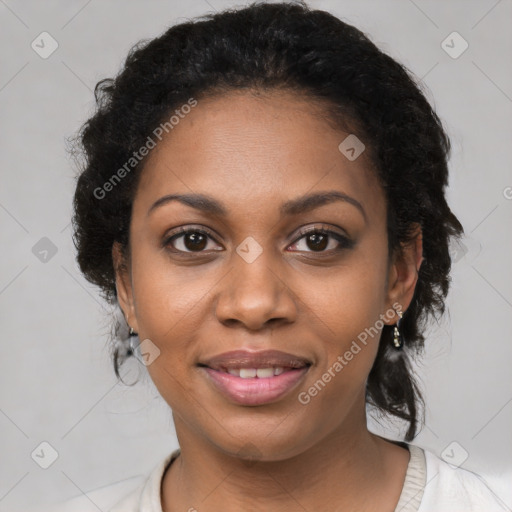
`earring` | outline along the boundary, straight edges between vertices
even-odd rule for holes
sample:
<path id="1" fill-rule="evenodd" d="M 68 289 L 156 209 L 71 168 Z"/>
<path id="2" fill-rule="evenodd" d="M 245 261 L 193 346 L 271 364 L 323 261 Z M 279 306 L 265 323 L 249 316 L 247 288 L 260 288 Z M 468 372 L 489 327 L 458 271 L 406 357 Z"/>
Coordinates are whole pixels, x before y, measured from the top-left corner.
<path id="1" fill-rule="evenodd" d="M 135 355 L 136 351 L 136 348 L 134 343 L 136 340 L 134 339 L 138 336 L 138 332 L 137 334 L 131 326 L 129 329 L 129 343 L 128 341 L 129 346 L 128 351 L 129 355 Z"/>
<path id="2" fill-rule="evenodd" d="M 399 318 L 399 319 L 394 327 L 393 336 L 393 344 L 395 349 L 400 351 L 403 347 L 403 339 L 401 334 L 399 330 L 401 321 L 403 316 L 401 311 L 397 310 L 396 312 Z"/>

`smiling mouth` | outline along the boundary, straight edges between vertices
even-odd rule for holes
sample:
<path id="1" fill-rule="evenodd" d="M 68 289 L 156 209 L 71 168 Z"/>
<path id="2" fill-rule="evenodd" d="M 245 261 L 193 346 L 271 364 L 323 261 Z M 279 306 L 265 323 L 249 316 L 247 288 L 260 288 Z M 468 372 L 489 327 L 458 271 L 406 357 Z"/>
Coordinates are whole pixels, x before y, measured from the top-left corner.
<path id="1" fill-rule="evenodd" d="M 240 405 L 251 406 L 262 405 L 276 402 L 282 399 L 287 395 L 303 381 L 313 362 L 306 357 L 273 349 L 256 351 L 251 351 L 244 348 L 216 355 L 198 362 L 197 366 L 210 388 L 229 402 Z"/>

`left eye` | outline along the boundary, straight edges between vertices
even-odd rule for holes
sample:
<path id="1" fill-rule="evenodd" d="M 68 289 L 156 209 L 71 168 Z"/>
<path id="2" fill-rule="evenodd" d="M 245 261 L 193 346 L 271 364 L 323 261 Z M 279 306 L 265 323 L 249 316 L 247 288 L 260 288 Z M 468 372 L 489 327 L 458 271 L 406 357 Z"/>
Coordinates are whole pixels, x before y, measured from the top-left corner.
<path id="1" fill-rule="evenodd" d="M 339 250 L 350 247 L 351 243 L 349 239 L 346 237 L 330 230 L 320 229 L 316 228 L 307 231 L 290 247 L 299 246 L 302 241 L 306 245 L 307 249 L 296 248 L 296 250 L 305 250 L 306 252 L 327 252 L 330 250 Z"/>

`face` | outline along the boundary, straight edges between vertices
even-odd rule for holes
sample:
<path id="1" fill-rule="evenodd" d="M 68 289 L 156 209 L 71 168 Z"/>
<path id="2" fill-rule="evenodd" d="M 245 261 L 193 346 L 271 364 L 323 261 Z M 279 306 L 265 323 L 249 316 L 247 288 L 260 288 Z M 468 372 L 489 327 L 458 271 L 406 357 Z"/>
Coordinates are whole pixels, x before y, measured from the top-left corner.
<path id="1" fill-rule="evenodd" d="M 117 272 L 118 297 L 128 323 L 160 353 L 146 368 L 160 393 L 172 409 L 178 438 L 192 437 L 233 455 L 251 445 L 262 460 L 279 460 L 296 455 L 334 435 L 349 436 L 365 428 L 365 383 L 376 355 L 383 324 L 396 324 L 393 303 L 406 310 L 416 283 L 417 246 L 400 258 L 388 258 L 385 198 L 364 151 L 355 161 L 347 158 L 338 147 L 349 134 L 333 128 L 324 120 L 320 108 L 300 97 L 278 91 L 262 96 L 239 92 L 200 101 L 149 154 L 134 200 L 130 230 L 131 250 L 128 273 Z M 201 365 L 217 355 L 235 350 L 279 350 L 308 362 L 304 370 L 293 370 L 294 377 L 268 377 L 268 390 L 272 379 L 280 378 L 282 391 L 258 402 L 255 392 L 239 386 L 232 396 L 220 390 L 211 372 Z M 217 207 L 205 212 L 206 201 L 160 200 L 169 195 L 206 195 Z M 121 260 L 116 244 L 113 251 L 115 265 Z"/>

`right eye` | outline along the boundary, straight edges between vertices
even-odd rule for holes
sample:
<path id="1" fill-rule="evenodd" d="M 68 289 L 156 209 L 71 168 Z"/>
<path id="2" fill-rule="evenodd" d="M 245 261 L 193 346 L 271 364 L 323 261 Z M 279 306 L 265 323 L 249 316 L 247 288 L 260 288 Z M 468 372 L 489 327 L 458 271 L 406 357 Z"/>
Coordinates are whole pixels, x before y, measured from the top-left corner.
<path id="1" fill-rule="evenodd" d="M 202 228 L 195 227 L 193 228 L 181 228 L 169 236 L 167 236 L 163 243 L 164 247 L 168 247 L 171 252 L 192 253 L 198 253 L 205 252 L 209 240 L 215 241 L 212 234 L 208 231 Z M 218 251 L 223 249 L 209 249 Z"/>

